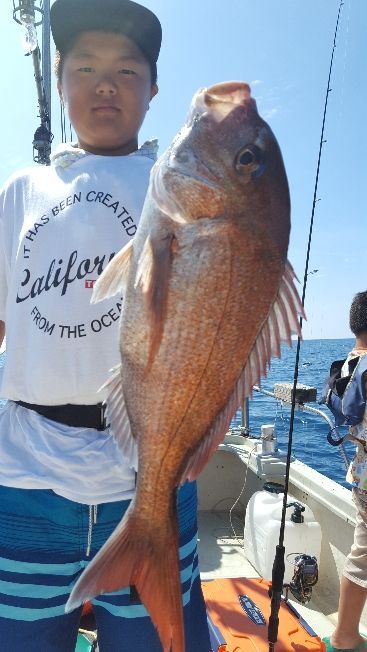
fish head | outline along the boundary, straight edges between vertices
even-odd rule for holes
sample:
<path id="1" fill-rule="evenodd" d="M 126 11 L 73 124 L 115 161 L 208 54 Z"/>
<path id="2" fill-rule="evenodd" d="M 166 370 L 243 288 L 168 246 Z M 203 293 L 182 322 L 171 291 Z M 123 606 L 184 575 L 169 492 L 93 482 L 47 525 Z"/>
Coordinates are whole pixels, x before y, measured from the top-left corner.
<path id="1" fill-rule="evenodd" d="M 259 114 L 248 83 L 233 81 L 221 83 L 199 90 L 193 99 L 187 120 L 169 148 L 158 161 L 152 172 L 152 195 L 161 210 L 178 222 L 191 222 L 204 218 L 220 218 L 233 219 L 243 228 L 252 228 L 255 222 L 280 243 L 285 252 L 288 245 L 290 222 L 290 205 L 288 184 L 280 148 L 270 127 Z"/>

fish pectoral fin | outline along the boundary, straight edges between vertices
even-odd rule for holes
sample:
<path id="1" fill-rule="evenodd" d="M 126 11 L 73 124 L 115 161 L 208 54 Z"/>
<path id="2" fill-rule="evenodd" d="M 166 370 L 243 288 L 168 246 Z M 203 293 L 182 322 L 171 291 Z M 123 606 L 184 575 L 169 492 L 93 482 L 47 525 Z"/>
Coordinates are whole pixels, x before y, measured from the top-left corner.
<path id="1" fill-rule="evenodd" d="M 163 237 L 159 237 L 152 238 L 148 236 L 146 240 L 139 260 L 135 283 L 135 287 L 141 287 L 144 296 L 148 319 L 150 326 L 150 341 L 148 369 L 152 363 L 159 348 L 162 337 L 167 305 L 170 278 L 171 274 L 172 260 L 177 248 L 177 241 L 174 233 L 166 233 Z"/>
<path id="2" fill-rule="evenodd" d="M 304 310 L 294 283 L 295 274 L 291 265 L 287 261 L 277 295 L 271 307 L 267 318 L 259 332 L 244 367 L 232 392 L 226 404 L 220 412 L 201 441 L 199 446 L 188 461 L 181 479 L 181 485 L 187 480 L 191 481 L 196 479 L 225 436 L 236 410 L 243 405 L 245 398 L 251 395 L 253 386 L 260 382 L 261 377 L 266 375 L 272 355 L 280 357 L 280 348 L 281 340 L 286 341 L 290 346 L 292 332 L 301 337 L 301 330 L 298 315 L 304 316 Z"/>
<path id="3" fill-rule="evenodd" d="M 138 466 L 138 451 L 137 442 L 133 435 L 127 410 L 123 392 L 121 372 L 121 363 L 111 370 L 111 376 L 101 388 L 99 391 L 104 391 L 108 393 L 105 402 L 106 412 L 105 410 L 106 421 L 110 427 L 111 432 L 115 439 L 129 467 L 136 471 Z"/>
<path id="4" fill-rule="evenodd" d="M 91 303 L 96 303 L 104 299 L 110 298 L 117 294 L 125 291 L 130 264 L 133 251 L 133 241 L 131 240 L 114 256 L 100 276 L 94 286 L 91 301 Z"/>
<path id="5" fill-rule="evenodd" d="M 134 513 L 134 500 L 119 525 L 82 574 L 73 589 L 65 608 L 66 612 L 74 610 L 84 602 L 104 593 L 114 592 L 128 586 L 134 586 L 142 602 L 146 607 L 157 630 L 164 652 L 185 652 L 181 589 L 178 552 L 177 518 L 174 512 L 164 525 L 164 535 L 154 527 L 149 532 L 149 525 L 142 527 Z"/>

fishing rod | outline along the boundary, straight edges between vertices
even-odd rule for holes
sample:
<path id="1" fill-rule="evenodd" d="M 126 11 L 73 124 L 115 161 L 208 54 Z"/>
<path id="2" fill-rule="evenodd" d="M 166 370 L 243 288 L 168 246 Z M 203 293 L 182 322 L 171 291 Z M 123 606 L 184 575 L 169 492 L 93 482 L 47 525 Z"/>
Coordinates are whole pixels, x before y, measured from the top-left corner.
<path id="1" fill-rule="evenodd" d="M 285 568 L 284 557 L 285 553 L 284 540 L 285 523 L 290 465 L 291 458 L 296 397 L 301 339 L 299 334 L 297 341 L 291 408 L 289 433 L 286 466 L 284 492 L 279 540 L 276 551 L 272 572 L 271 603 L 271 611 L 269 619 L 268 632 L 269 652 L 274 652 L 278 634 L 279 620 L 279 612 L 281 601 Z M 344 2 L 340 0 L 332 48 L 324 107 L 317 165 L 308 241 L 302 293 L 302 306 L 304 307 L 308 274 L 308 270 L 315 211 L 317 201 L 317 192 L 322 152 L 325 143 L 324 134 L 329 96 L 331 89 L 330 84 L 336 46 L 336 41 L 341 13 Z M 300 333 L 302 331 L 303 318 L 301 314 L 299 321 Z"/>
<path id="2" fill-rule="evenodd" d="M 33 142 L 33 158 L 35 162 L 45 165 L 50 165 L 51 144 L 54 136 L 51 131 L 51 93 L 50 80 L 51 76 L 50 49 L 50 0 L 20 0 L 17 6 L 13 0 L 13 19 L 23 27 L 23 44 L 25 55 L 32 57 L 37 93 L 40 119 L 41 123 L 35 132 Z M 38 44 L 37 29 L 42 24 L 42 55 Z"/>

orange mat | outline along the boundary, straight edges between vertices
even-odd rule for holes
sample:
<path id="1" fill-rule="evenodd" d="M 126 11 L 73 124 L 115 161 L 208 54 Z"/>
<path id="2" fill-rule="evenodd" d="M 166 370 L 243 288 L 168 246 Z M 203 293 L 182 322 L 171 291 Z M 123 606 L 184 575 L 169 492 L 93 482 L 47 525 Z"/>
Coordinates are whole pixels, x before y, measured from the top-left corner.
<path id="1" fill-rule="evenodd" d="M 268 624 L 271 604 L 268 592 L 271 583 L 262 579 L 250 579 L 236 578 L 234 579 L 224 579 L 202 582 L 202 587 L 206 603 L 209 623 L 211 630 L 213 652 L 268 652 L 269 648 L 268 635 Z M 308 626 L 295 611 L 282 601 L 279 612 L 279 625 L 277 641 L 275 648 L 275 652 L 297 652 L 318 651 L 325 652 L 325 645 L 321 640 Z"/>

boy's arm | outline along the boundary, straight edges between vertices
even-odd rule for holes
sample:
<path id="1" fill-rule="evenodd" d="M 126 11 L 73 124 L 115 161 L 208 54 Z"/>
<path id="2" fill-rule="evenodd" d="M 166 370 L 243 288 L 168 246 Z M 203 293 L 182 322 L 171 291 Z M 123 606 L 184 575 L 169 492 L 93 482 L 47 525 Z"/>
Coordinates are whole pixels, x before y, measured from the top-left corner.
<path id="1" fill-rule="evenodd" d="M 5 323 L 2 321 L 0 321 L 0 347 L 4 339 L 5 335 Z"/>

